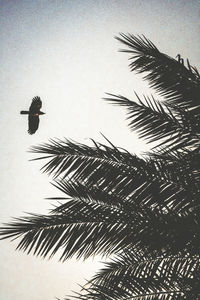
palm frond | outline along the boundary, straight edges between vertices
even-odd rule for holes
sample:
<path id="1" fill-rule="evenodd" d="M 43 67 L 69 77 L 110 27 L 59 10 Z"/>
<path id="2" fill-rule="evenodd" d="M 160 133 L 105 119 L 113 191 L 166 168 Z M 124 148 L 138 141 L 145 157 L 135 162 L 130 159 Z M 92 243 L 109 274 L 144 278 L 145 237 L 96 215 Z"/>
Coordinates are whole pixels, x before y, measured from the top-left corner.
<path id="1" fill-rule="evenodd" d="M 106 268 L 101 270 L 99 274 L 97 274 L 89 284 L 88 292 L 83 299 L 90 299 L 91 292 L 93 292 L 97 300 L 102 291 L 102 286 L 105 293 L 105 295 L 114 295 L 116 291 L 120 291 L 119 295 L 115 295 L 116 299 L 174 299 L 177 295 L 182 296 L 181 299 L 184 299 L 186 295 L 191 291 L 191 286 L 197 271 L 199 271 L 199 265 L 200 261 L 198 256 L 196 257 L 182 256 L 153 258 L 149 259 L 144 259 L 144 257 L 138 261 L 130 254 L 129 257 L 122 255 L 121 259 L 117 258 L 106 264 Z"/>
<path id="2" fill-rule="evenodd" d="M 190 191 L 194 190 L 194 192 L 198 197 L 199 187 L 199 176 L 200 172 L 199 167 L 199 158 L 200 154 L 196 151 L 188 151 L 186 154 L 178 152 L 168 152 L 164 154 L 162 153 L 152 152 L 148 152 L 149 162 L 150 165 L 152 160 L 153 165 L 156 165 L 158 169 L 164 168 L 167 175 L 168 180 L 173 182 L 177 182 L 185 188 L 190 190 Z"/>
<path id="3" fill-rule="evenodd" d="M 165 105 L 165 111 L 163 106 L 158 102 L 156 102 L 154 98 L 150 99 L 145 97 L 145 103 L 141 101 L 141 100 L 136 93 L 139 104 L 134 101 L 132 101 L 127 98 L 120 95 L 117 96 L 112 94 L 108 94 L 111 98 L 103 98 L 106 100 L 114 104 L 127 107 L 128 109 L 128 118 L 130 121 L 129 125 L 131 129 L 139 132 L 139 136 L 148 140 L 148 142 L 156 142 L 162 140 L 162 144 L 168 144 L 168 148 L 171 143 L 177 142 L 182 143 L 182 135 L 184 128 L 180 122 L 174 117 L 172 112 Z M 188 133 L 188 139 L 191 137 Z M 157 147 L 161 145 L 158 143 Z"/>
<path id="4" fill-rule="evenodd" d="M 17 219 L 13 222 L 1 228 L 0 235 L 4 238 L 12 238 L 21 237 L 17 249 L 33 253 L 44 257 L 48 256 L 52 257 L 59 249 L 62 250 L 61 260 L 65 260 L 74 255 L 81 257 L 86 258 L 92 255 L 100 254 L 107 255 L 118 252 L 126 248 L 131 248 L 137 245 L 142 249 L 147 249 L 151 251 L 165 252 L 173 254 L 182 251 L 187 251 L 191 253 L 197 253 L 200 245 L 200 235 L 195 234 L 199 231 L 200 220 L 196 210 L 181 215 L 174 212 L 163 213 L 157 209 L 142 209 L 138 212 L 128 209 L 127 210 L 105 205 L 99 204 L 93 201 L 88 202 L 88 199 L 79 198 L 77 199 L 68 200 L 64 211 L 49 215 L 30 215 L 26 217 Z"/>
<path id="5" fill-rule="evenodd" d="M 42 167 L 42 171 L 50 173 L 54 173 L 55 177 L 61 176 L 61 174 L 65 177 L 72 174 L 74 178 L 84 178 L 88 176 L 92 170 L 98 169 L 101 164 L 104 166 L 115 167 L 126 166 L 134 164 L 137 165 L 145 165 L 145 161 L 141 159 L 136 156 L 131 154 L 127 151 L 121 151 L 116 147 L 112 147 L 112 148 L 102 144 L 94 142 L 96 146 L 92 147 L 85 145 L 70 141 L 66 139 L 65 141 L 57 140 L 50 140 L 50 143 L 45 143 L 45 144 L 32 147 L 30 151 L 33 153 L 45 154 L 46 155 L 32 160 L 38 160 L 48 158 L 50 158 L 50 161 Z"/>
<path id="6" fill-rule="evenodd" d="M 90 300 L 181 300 L 190 299 L 185 297 L 186 292 L 184 288 L 180 290 L 176 289 L 171 286 L 170 289 L 166 289 L 168 288 L 163 284 L 162 286 L 162 290 L 158 291 L 154 288 L 151 292 L 147 292 L 147 291 L 139 293 L 136 295 L 133 294 L 131 290 L 131 285 L 129 290 L 124 290 L 120 287 L 119 287 L 114 290 L 110 287 L 104 287 L 98 285 L 94 285 L 90 288 L 84 290 L 86 294 L 78 293 L 74 293 L 78 296 L 71 296 L 70 300 L 71 299 Z M 130 285 L 132 284 L 131 282 Z M 192 298 L 195 299 L 197 298 Z"/>
<path id="7" fill-rule="evenodd" d="M 157 162 L 152 161 L 150 163 L 127 152 L 123 152 L 116 148 L 111 148 L 103 145 L 97 144 L 96 148 L 83 145 L 81 146 L 71 142 L 57 142 L 53 141 L 49 144 L 34 147 L 33 151 L 37 153 L 45 153 L 50 160 L 45 165 L 42 169 L 48 172 L 52 172 L 57 175 L 64 174 L 65 179 L 68 174 L 72 180 L 80 183 L 91 189 L 97 189 L 121 198 L 125 201 L 132 201 L 131 199 L 140 206 L 144 205 L 166 207 L 171 209 L 175 208 L 181 210 L 190 204 L 191 199 L 185 187 L 181 182 L 173 180 L 171 175 L 174 171 L 165 168 L 164 163 L 159 166 Z"/>
<path id="8" fill-rule="evenodd" d="M 108 221 L 110 214 L 106 218 L 105 213 L 101 217 L 97 216 L 93 218 L 86 218 L 88 211 L 84 206 L 84 212 L 81 210 L 79 215 L 77 211 L 75 211 L 75 216 L 69 213 L 66 215 L 53 215 L 49 216 L 39 215 L 31 215 L 27 217 L 17 219 L 17 221 L 1 228 L 1 237 L 6 238 L 21 237 L 21 241 L 18 245 L 17 249 L 45 257 L 47 256 L 52 257 L 58 250 L 62 250 L 60 260 L 64 261 L 74 255 L 78 258 L 83 257 L 84 259 L 95 254 L 103 254 L 115 252 L 115 249 L 120 248 L 118 245 L 123 243 L 123 239 L 126 233 L 126 229 L 123 228 L 123 225 L 116 221 Z M 81 213 L 81 218 L 78 220 L 78 215 L 80 216 Z"/>
<path id="9" fill-rule="evenodd" d="M 197 269 L 199 271 L 200 261 L 199 256 L 181 256 L 157 257 L 145 259 L 144 257 L 137 260 L 133 259 L 135 255 L 124 256 L 122 253 L 121 257 L 117 257 L 110 262 L 105 264 L 106 268 L 100 270 L 100 272 L 93 277 L 93 282 L 100 285 L 105 286 L 111 286 L 115 289 L 116 286 L 123 286 L 124 289 L 126 289 L 126 282 L 133 280 L 149 278 L 153 278 L 158 280 L 158 284 L 164 282 L 170 285 L 174 281 L 178 280 L 179 281 L 184 278 L 186 283 L 186 277 L 190 282 L 194 275 Z"/>
<path id="10" fill-rule="evenodd" d="M 90 202 L 94 202 L 98 204 L 106 206 L 110 206 L 117 209 L 121 209 L 138 211 L 145 206 L 149 207 L 151 206 L 155 208 L 157 206 L 167 208 L 167 198 L 171 198 L 169 204 L 170 202 L 170 207 L 176 206 L 178 203 L 173 203 L 173 199 L 172 195 L 178 193 L 172 185 L 168 184 L 168 187 L 166 184 L 156 189 L 156 185 L 159 184 L 155 181 L 150 184 L 146 182 L 133 180 L 130 184 L 133 188 L 127 186 L 127 192 L 119 189 L 117 191 L 113 190 L 108 187 L 106 189 L 102 189 L 102 186 L 98 187 L 89 185 L 88 187 L 86 182 L 83 183 L 71 180 L 72 181 L 68 181 L 63 180 L 61 181 L 57 181 L 56 187 L 69 196 L 74 199 L 78 199 L 82 201 Z M 55 212 L 64 211 L 68 207 L 66 202 L 52 211 Z M 160 195 L 159 206 L 156 199 L 154 199 L 155 194 Z M 187 199 L 179 197 L 180 204 Z M 60 197 L 56 199 L 60 200 Z M 53 199 L 56 200 L 55 196 Z M 164 192 L 164 195 L 161 194 Z"/>
<path id="11" fill-rule="evenodd" d="M 104 99 L 112 103 L 112 104 L 126 107 L 128 110 L 128 115 L 129 125 L 132 130 L 136 130 L 139 134 L 140 138 L 147 139 L 149 143 L 156 142 L 156 146 L 154 148 L 166 147 L 170 150 L 167 151 L 181 150 L 182 151 L 186 148 L 199 144 L 199 138 L 197 134 L 199 130 L 200 122 L 199 124 L 198 118 L 195 119 L 193 114 L 177 107 L 176 105 L 170 106 L 165 104 L 165 105 L 157 101 L 152 97 L 152 99 L 145 97 L 145 102 L 142 102 L 138 95 L 136 94 L 137 99 L 139 103 L 132 101 L 125 97 L 120 95 L 107 94 L 111 97 Z M 171 106 L 174 110 L 169 109 Z"/>
<path id="12" fill-rule="evenodd" d="M 176 60 L 163 53 L 160 52 L 152 42 L 145 37 L 136 36 L 132 35 L 120 34 L 120 36 L 115 38 L 118 40 L 129 48 L 121 51 L 131 53 L 133 55 L 130 58 L 131 62 L 130 65 L 131 71 L 137 70 L 140 73 L 147 72 L 148 74 L 143 78 L 149 82 L 151 87 L 154 88 L 171 103 L 178 103 L 185 107 L 194 107 L 199 106 L 200 82 L 200 77 L 197 71 L 197 69 L 188 64 L 188 68 Z"/>

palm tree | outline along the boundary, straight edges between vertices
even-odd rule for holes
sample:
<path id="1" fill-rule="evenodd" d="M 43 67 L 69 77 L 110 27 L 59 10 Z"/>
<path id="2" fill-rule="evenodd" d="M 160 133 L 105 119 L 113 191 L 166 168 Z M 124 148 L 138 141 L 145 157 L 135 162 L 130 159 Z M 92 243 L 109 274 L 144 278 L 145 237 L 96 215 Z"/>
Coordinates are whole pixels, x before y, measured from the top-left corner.
<path id="1" fill-rule="evenodd" d="M 152 150 L 143 157 L 138 157 L 121 148 L 115 146 L 107 139 L 107 145 L 92 141 L 93 145 L 89 146 L 66 140 L 52 140 L 48 143 L 32 147 L 32 152 L 43 155 L 35 159 L 48 159 L 42 170 L 53 175 L 54 185 L 65 194 L 63 198 L 56 198 L 60 202 L 46 215 L 30 214 L 25 217 L 17 219 L 1 228 L 2 238 L 21 237 L 17 249 L 45 257 L 52 257 L 58 250 L 62 250 L 60 260 L 64 261 L 73 256 L 84 259 L 97 254 L 111 257 L 110 261 L 86 285 L 84 293 L 74 294 L 73 298 L 103 300 L 145 300 L 200 299 L 200 238 L 199 167 L 198 162 L 199 154 L 200 108 L 199 104 L 200 84 L 200 76 L 196 68 L 191 66 L 187 59 L 187 65 L 160 52 L 152 42 L 144 37 L 122 34 L 116 38 L 128 48 L 124 51 L 130 53 L 130 69 L 144 74 L 153 89 L 163 98 L 162 102 L 152 97 L 144 96 L 144 100 L 135 93 L 135 101 L 120 95 L 108 94 L 106 101 L 127 108 L 130 129 L 137 130 L 140 137 L 152 143 Z"/>

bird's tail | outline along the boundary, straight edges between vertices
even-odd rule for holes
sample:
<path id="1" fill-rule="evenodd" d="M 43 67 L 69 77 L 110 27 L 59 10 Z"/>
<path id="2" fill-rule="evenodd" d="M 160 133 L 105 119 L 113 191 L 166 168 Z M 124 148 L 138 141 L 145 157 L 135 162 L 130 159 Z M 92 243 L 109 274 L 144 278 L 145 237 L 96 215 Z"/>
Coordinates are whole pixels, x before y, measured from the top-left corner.
<path id="1" fill-rule="evenodd" d="M 20 111 L 20 114 L 27 114 L 25 115 L 29 114 L 29 111 Z"/>

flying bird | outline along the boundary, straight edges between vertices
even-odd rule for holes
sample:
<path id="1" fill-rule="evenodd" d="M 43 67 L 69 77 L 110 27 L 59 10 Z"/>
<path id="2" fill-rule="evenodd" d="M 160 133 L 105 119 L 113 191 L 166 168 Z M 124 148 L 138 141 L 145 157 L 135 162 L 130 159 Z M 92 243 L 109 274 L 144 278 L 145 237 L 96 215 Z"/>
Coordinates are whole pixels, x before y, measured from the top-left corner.
<path id="1" fill-rule="evenodd" d="M 20 114 L 23 114 L 28 115 L 28 132 L 29 134 L 33 134 L 37 131 L 39 124 L 39 115 L 41 115 L 45 114 L 44 112 L 40 111 L 40 110 L 42 106 L 42 102 L 40 98 L 40 97 L 37 96 L 32 99 L 32 102 L 30 106 L 29 111 L 21 111 Z"/>

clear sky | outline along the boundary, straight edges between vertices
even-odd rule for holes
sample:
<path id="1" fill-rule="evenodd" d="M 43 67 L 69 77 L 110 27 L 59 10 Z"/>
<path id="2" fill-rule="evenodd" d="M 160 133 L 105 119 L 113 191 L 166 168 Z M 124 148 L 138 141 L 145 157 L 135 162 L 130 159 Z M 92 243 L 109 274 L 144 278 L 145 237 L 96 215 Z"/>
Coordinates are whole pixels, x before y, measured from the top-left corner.
<path id="1" fill-rule="evenodd" d="M 200 63 L 200 0 L 174 0 L 39 0 L 0 0 L 0 101 L 1 107 L 0 128 L 1 170 L 0 193 L 0 223 L 9 221 L 12 216 L 23 216 L 25 212 L 47 213 L 50 203 L 43 198 L 60 195 L 50 183 L 50 178 L 40 172 L 41 162 L 28 162 L 33 155 L 27 152 L 29 147 L 56 137 L 61 138 L 65 137 L 89 144 L 89 137 L 104 143 L 100 132 L 107 136 L 115 145 L 123 147 L 134 153 L 139 153 L 146 150 L 144 143 L 138 140 L 136 135 L 129 132 L 123 109 L 109 105 L 102 100 L 106 92 L 120 94 L 134 99 L 134 90 L 140 95 L 148 93 L 147 85 L 137 76 L 129 72 L 127 54 L 117 52 L 122 47 L 114 38 L 119 32 L 145 35 L 163 52 L 174 57 L 179 53 L 199 69 Z M 83 284 L 85 278 L 90 278 L 96 268 L 100 267 L 99 258 L 85 262 L 71 260 L 64 263 L 58 263 L 58 256 L 50 260 L 45 260 L 13 250 L 17 244 L 6 240 L 0 243 L 0 300 L 49 300 L 69 294 L 71 290 L 78 289 L 77 283 Z M 27 132 L 27 117 L 19 114 L 19 111 L 28 109 L 32 98 L 38 94 L 42 99 L 45 115 L 41 117 L 40 127 L 36 134 L 31 136 Z"/>

